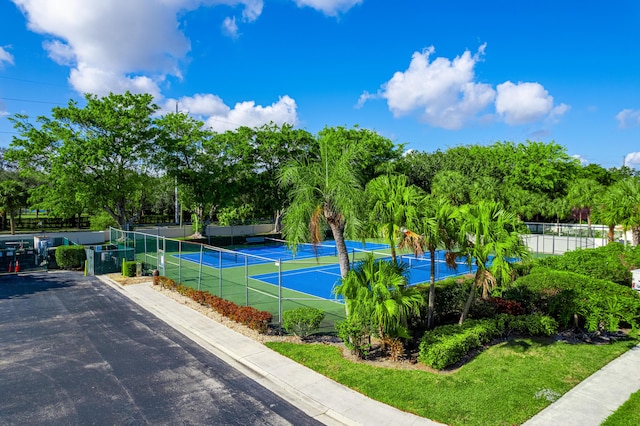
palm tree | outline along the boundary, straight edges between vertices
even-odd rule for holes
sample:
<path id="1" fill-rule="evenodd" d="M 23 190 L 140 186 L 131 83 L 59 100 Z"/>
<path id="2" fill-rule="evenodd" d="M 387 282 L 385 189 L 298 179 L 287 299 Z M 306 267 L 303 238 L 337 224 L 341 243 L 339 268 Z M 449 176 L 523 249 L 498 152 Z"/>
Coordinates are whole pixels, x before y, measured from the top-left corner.
<path id="1" fill-rule="evenodd" d="M 627 197 L 623 194 L 622 184 L 619 182 L 605 189 L 598 198 L 597 203 L 593 211 L 594 219 L 608 227 L 608 242 L 610 243 L 615 240 L 615 229 L 616 225 L 621 224 L 624 220 L 624 202 L 621 200 Z"/>
<path id="2" fill-rule="evenodd" d="M 433 181 L 431 185 L 431 192 L 434 196 L 443 197 L 449 199 L 451 203 L 457 206 L 463 205 L 469 201 L 469 192 L 470 188 L 469 179 L 459 172 L 454 170 L 442 170 L 434 175 Z"/>
<path id="3" fill-rule="evenodd" d="M 468 261 L 476 263 L 477 269 L 469 296 L 464 306 L 459 322 L 461 325 L 468 314 L 476 292 L 476 288 L 483 288 L 483 298 L 488 298 L 489 292 L 499 279 L 503 282 L 508 282 L 511 278 L 511 263 L 513 258 L 526 259 L 529 255 L 528 248 L 523 244 L 518 232 L 520 223 L 516 215 L 502 209 L 498 204 L 491 202 L 481 202 L 475 205 L 466 205 L 462 207 L 460 212 L 461 218 L 460 235 L 463 242 L 463 252 L 467 255 Z"/>
<path id="4" fill-rule="evenodd" d="M 609 199 L 607 205 L 612 208 L 609 213 L 612 217 L 608 218 L 609 223 L 614 220 L 623 226 L 624 231 L 632 230 L 632 242 L 635 246 L 640 243 L 640 177 L 629 177 L 615 184 L 608 194 Z"/>
<path id="5" fill-rule="evenodd" d="M 587 218 L 589 234 L 591 230 L 591 210 L 594 206 L 599 193 L 602 193 L 603 187 L 598 182 L 593 179 L 583 178 L 572 182 L 569 188 L 567 198 L 572 207 L 577 208 L 579 213 L 579 223 L 582 223 L 582 213 L 585 208 L 587 211 Z"/>
<path id="6" fill-rule="evenodd" d="M 0 210 L 8 213 L 10 221 L 10 227 L 11 235 L 15 235 L 15 212 L 19 209 L 25 206 L 28 198 L 28 194 L 27 191 L 22 183 L 12 179 L 8 179 L 0 182 Z"/>
<path id="7" fill-rule="evenodd" d="M 360 202 L 364 197 L 355 165 L 360 155 L 360 147 L 343 135 L 344 129 L 325 128 L 319 135 L 317 142 L 317 152 L 312 152 L 308 157 L 290 161 L 282 168 L 278 176 L 278 180 L 281 187 L 290 189 L 290 204 L 283 215 L 283 236 L 291 244 L 291 248 L 295 251 L 298 244 L 305 242 L 319 243 L 323 241 L 326 228 L 330 228 L 334 238 L 339 259 L 341 275 L 344 278 L 349 270 L 349 261 L 345 238 L 355 236 L 360 224 Z"/>
<path id="8" fill-rule="evenodd" d="M 412 249 L 415 255 L 419 255 L 424 249 L 429 252 L 431 261 L 429 297 L 428 306 L 428 328 L 433 328 L 434 324 L 435 290 L 436 270 L 436 251 L 442 247 L 446 250 L 445 259 L 447 266 L 455 269 L 457 255 L 454 251 L 458 244 L 459 234 L 457 230 L 457 220 L 459 216 L 458 208 L 454 206 L 444 197 L 437 198 L 430 196 L 425 196 L 419 206 L 420 216 L 410 223 L 412 230 L 405 231 L 405 237 L 399 247 L 403 248 L 407 247 Z"/>
<path id="9" fill-rule="evenodd" d="M 373 254 L 368 254 L 366 258 L 354 267 L 334 290 L 334 294 L 344 296 L 348 317 L 362 320 L 366 323 L 371 322 L 376 329 L 381 339 L 392 338 L 408 338 L 408 320 L 411 314 L 418 314 L 420 307 L 424 304 L 424 300 L 420 292 L 414 287 L 408 287 L 405 275 L 405 266 L 382 260 L 376 260 Z"/>
<path id="10" fill-rule="evenodd" d="M 378 234 L 382 234 L 390 243 L 392 262 L 397 263 L 395 243 L 400 230 L 406 224 L 409 219 L 417 214 L 416 208 L 421 194 L 420 189 L 412 185 L 408 186 L 406 175 L 382 175 L 370 181 L 367 185 L 365 191 L 370 207 L 369 224 L 373 225 Z"/>

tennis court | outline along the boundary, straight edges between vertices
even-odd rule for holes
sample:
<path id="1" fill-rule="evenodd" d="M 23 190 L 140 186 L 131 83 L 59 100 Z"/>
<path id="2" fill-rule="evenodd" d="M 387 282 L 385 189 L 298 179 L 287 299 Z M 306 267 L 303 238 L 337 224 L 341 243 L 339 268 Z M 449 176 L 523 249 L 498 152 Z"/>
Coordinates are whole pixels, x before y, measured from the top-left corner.
<path id="1" fill-rule="evenodd" d="M 341 277 L 339 265 L 334 264 L 263 274 L 251 275 L 250 278 L 277 286 L 281 285 L 286 288 L 307 294 L 327 299 L 336 298 L 332 291 Z M 431 260 L 427 257 L 417 257 L 405 255 L 401 255 L 398 260 L 409 264 L 409 270 L 408 281 L 410 285 L 414 285 L 430 281 L 431 267 Z M 474 265 L 470 266 L 465 262 L 457 262 L 457 268 L 451 268 L 442 260 L 437 260 L 444 258 L 444 252 L 440 253 L 436 252 L 436 275 L 438 280 L 466 273 L 474 273 L 478 268 Z M 382 261 L 391 261 L 391 256 L 377 257 Z"/>
<path id="2" fill-rule="evenodd" d="M 251 265 L 297 260 L 312 259 L 322 257 L 337 257 L 337 249 L 334 241 L 326 241 L 321 244 L 298 244 L 295 254 L 282 240 L 266 238 L 266 244 L 240 248 L 233 250 L 221 250 L 214 252 L 201 252 L 172 255 L 176 258 L 200 264 L 214 268 L 229 268 L 241 266 L 246 264 Z M 348 251 L 369 251 L 389 249 L 389 245 L 379 243 L 351 241 L 344 241 Z"/>

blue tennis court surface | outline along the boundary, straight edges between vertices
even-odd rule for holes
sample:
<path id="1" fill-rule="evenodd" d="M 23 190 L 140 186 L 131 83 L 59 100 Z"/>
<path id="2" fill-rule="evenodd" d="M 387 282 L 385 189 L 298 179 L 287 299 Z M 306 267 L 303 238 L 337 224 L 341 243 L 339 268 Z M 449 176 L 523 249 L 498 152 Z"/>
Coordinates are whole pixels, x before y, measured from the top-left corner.
<path id="1" fill-rule="evenodd" d="M 339 264 L 333 265 L 300 269 L 282 272 L 281 277 L 283 287 L 311 295 L 327 299 L 335 298 L 332 292 L 335 285 L 339 284 L 340 276 Z M 431 263 L 427 258 L 411 258 L 411 263 L 406 255 L 402 260 L 410 264 L 408 279 L 409 284 L 413 285 L 430 281 Z M 436 261 L 436 279 L 440 280 L 452 276 L 475 272 L 478 268 L 474 265 L 470 268 L 468 264 L 460 262 L 456 269 L 449 267 L 442 261 Z M 250 276 L 251 278 L 277 286 L 279 285 L 279 278 L 278 273 L 269 273 Z M 379 259 L 385 261 L 391 261 L 391 256 Z"/>
<path id="2" fill-rule="evenodd" d="M 337 256 L 335 245 L 334 241 L 326 241 L 315 247 L 311 245 L 299 245 L 295 255 L 284 245 L 271 245 L 247 247 L 233 251 L 215 251 L 208 249 L 200 253 L 188 253 L 173 256 L 178 258 L 213 268 L 223 268 L 240 267 L 246 264 L 251 265 L 298 259 L 307 259 L 328 256 Z M 282 285 L 282 287 L 325 299 L 335 299 L 333 289 L 340 279 L 340 269 L 337 262 L 334 264 L 317 266 L 286 271 L 282 271 L 280 276 L 277 272 L 249 276 L 251 278 L 275 286 Z M 400 255 L 400 261 L 410 264 L 408 276 L 409 285 L 413 285 L 430 281 L 431 267 L 431 261 L 429 256 L 417 257 L 410 255 Z M 444 252 L 439 250 L 436 254 L 436 279 L 440 280 L 452 276 L 475 272 L 476 266 L 471 267 L 463 261 L 457 263 L 458 267 L 454 269 L 447 266 L 444 261 Z M 350 254 L 355 251 L 364 250 L 372 251 L 390 249 L 386 244 L 346 241 L 347 248 Z M 391 257 L 381 253 L 377 253 L 377 257 L 382 260 L 390 261 Z"/>
<path id="3" fill-rule="evenodd" d="M 335 297 L 332 293 L 333 288 L 341 278 L 339 264 L 325 266 L 300 269 L 282 272 L 282 286 L 286 288 L 326 299 L 334 299 Z M 277 271 L 276 273 L 260 274 L 249 277 L 276 286 L 280 285 Z"/>
<path id="4" fill-rule="evenodd" d="M 192 253 L 173 255 L 177 258 L 215 268 L 228 268 L 241 266 L 245 265 L 245 261 L 249 265 L 272 263 L 278 260 L 285 261 L 297 259 L 310 259 L 318 257 L 333 256 L 338 256 L 334 241 L 325 241 L 318 245 L 304 244 L 298 245 L 296 255 L 284 245 L 270 245 L 247 247 L 236 250 L 215 251 L 207 249 L 202 253 Z M 345 241 L 348 251 L 357 250 L 368 250 L 368 251 L 388 249 L 390 245 L 370 242 L 365 243 L 354 241 Z"/>

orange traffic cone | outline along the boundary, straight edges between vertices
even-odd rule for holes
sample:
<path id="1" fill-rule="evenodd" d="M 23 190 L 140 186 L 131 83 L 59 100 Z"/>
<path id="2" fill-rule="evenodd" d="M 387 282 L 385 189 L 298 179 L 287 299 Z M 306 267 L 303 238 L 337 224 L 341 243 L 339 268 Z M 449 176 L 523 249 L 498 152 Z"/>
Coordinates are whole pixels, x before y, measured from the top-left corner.
<path id="1" fill-rule="evenodd" d="M 10 273 L 13 272 L 13 264 L 12 260 L 9 264 L 8 272 Z"/>
<path id="2" fill-rule="evenodd" d="M 20 261 L 16 260 L 15 271 L 16 273 L 20 272 L 20 267 L 19 262 Z"/>

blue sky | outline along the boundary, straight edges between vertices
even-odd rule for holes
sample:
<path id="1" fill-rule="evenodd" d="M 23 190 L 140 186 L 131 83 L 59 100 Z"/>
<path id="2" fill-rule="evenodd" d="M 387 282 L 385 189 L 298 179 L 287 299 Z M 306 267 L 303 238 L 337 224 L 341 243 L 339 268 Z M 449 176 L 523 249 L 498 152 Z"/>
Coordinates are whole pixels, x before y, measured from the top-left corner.
<path id="1" fill-rule="evenodd" d="M 82 100 L 82 93 L 150 92 L 162 109 L 187 111 L 218 131 L 272 122 L 293 124 L 315 134 L 325 126 L 367 127 L 410 149 L 429 152 L 465 144 L 490 144 L 497 141 L 554 141 L 567 147 L 569 154 L 604 167 L 640 166 L 640 4 L 637 0 L 591 1 L 536 1 L 317 0 L 0 0 L 0 146 L 8 146 L 14 133 L 7 117 L 15 114 L 48 115 L 55 104 L 65 105 L 70 98 Z"/>

